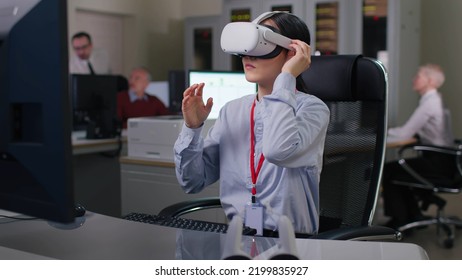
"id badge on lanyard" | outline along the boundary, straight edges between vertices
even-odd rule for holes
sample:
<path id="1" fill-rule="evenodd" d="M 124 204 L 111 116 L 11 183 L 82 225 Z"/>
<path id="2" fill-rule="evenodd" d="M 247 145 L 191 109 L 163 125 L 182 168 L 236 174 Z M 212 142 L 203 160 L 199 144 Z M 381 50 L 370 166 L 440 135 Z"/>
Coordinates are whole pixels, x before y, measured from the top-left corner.
<path id="1" fill-rule="evenodd" d="M 255 167 L 255 136 L 254 129 L 255 125 L 254 118 L 254 111 L 256 102 L 255 99 L 251 107 L 250 120 L 250 157 L 250 167 L 252 183 L 251 196 L 252 199 L 250 204 L 246 205 L 245 214 L 245 225 L 251 228 L 256 229 L 257 233 L 256 235 L 263 235 L 264 208 L 261 204 L 256 201 L 256 197 L 257 191 L 256 186 L 256 182 L 265 158 L 263 154 L 260 155 L 260 158 L 256 170 Z"/>

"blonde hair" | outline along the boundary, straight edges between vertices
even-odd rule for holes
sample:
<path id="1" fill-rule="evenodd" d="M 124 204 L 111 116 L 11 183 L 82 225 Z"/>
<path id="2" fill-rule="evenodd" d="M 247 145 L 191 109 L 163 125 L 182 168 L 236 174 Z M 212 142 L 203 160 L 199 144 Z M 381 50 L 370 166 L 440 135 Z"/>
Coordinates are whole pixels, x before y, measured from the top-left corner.
<path id="1" fill-rule="evenodd" d="M 442 69 L 439 65 L 433 64 L 427 64 L 420 67 L 420 70 L 431 80 L 433 85 L 437 88 L 441 87 L 445 81 L 445 77 L 444 73 Z"/>

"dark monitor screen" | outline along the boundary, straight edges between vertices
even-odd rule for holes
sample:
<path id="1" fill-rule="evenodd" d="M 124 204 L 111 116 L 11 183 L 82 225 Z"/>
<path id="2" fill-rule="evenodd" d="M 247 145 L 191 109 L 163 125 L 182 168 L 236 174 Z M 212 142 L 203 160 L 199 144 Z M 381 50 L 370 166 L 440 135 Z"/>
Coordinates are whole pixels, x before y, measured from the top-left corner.
<path id="1" fill-rule="evenodd" d="M 182 70 L 170 70 L 168 74 L 169 94 L 169 110 L 174 114 L 181 114 L 182 112 L 181 107 L 182 105 L 183 93 L 187 87 L 186 80 L 187 80 L 186 75 L 186 71 Z"/>
<path id="2" fill-rule="evenodd" d="M 5 32 L 0 34 L 2 42 L 0 50 L 0 209 L 11 211 L 49 220 L 66 223 L 74 221 L 75 214 L 73 185 L 71 131 L 71 112 L 68 81 L 67 2 L 62 0 L 53 0 L 29 1 L 15 0 L 6 2 L 18 8 L 14 24 Z M 26 4 L 32 5 L 27 12 L 22 8 Z M 3 15 L 2 20 L 8 20 L 9 15 Z"/>
<path id="3" fill-rule="evenodd" d="M 93 75 L 73 74 L 71 77 L 71 90 L 73 113 L 73 130 L 86 130 L 86 135 L 88 139 L 103 138 L 111 138 L 120 135 L 120 123 L 117 118 L 117 97 L 119 76 L 113 75 Z"/>

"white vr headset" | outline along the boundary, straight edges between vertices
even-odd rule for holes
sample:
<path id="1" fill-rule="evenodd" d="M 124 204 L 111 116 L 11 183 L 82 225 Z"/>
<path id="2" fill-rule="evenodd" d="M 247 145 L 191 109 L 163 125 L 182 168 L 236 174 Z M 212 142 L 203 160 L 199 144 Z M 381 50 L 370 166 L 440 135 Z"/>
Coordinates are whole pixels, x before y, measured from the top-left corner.
<path id="1" fill-rule="evenodd" d="M 280 11 L 276 11 L 274 12 L 268 12 L 264 13 L 251 22 L 238 22 L 228 23 L 224 28 L 221 35 L 221 47 L 224 52 L 231 54 L 242 56 L 246 56 L 265 57 L 270 58 L 276 56 L 281 51 L 276 51 L 279 46 L 290 50 L 291 39 L 288 38 L 274 31 L 267 27 L 259 24 L 276 13 L 283 13 Z"/>

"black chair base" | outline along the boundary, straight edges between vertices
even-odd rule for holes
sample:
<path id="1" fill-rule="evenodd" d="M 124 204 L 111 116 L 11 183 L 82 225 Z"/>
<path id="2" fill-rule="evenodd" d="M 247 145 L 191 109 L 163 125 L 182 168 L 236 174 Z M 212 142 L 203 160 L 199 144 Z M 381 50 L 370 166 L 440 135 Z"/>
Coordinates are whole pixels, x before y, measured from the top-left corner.
<path id="1" fill-rule="evenodd" d="M 441 216 L 439 217 L 431 217 L 427 219 L 416 221 L 403 225 L 398 228 L 398 231 L 403 232 L 409 231 L 409 230 L 422 227 L 433 225 L 437 225 L 437 233 L 438 239 L 442 246 L 448 249 L 453 248 L 454 244 L 455 234 L 455 229 L 462 229 L 462 220 L 459 218 L 454 216 L 448 217 Z M 442 234 L 444 231 L 444 235 Z"/>

